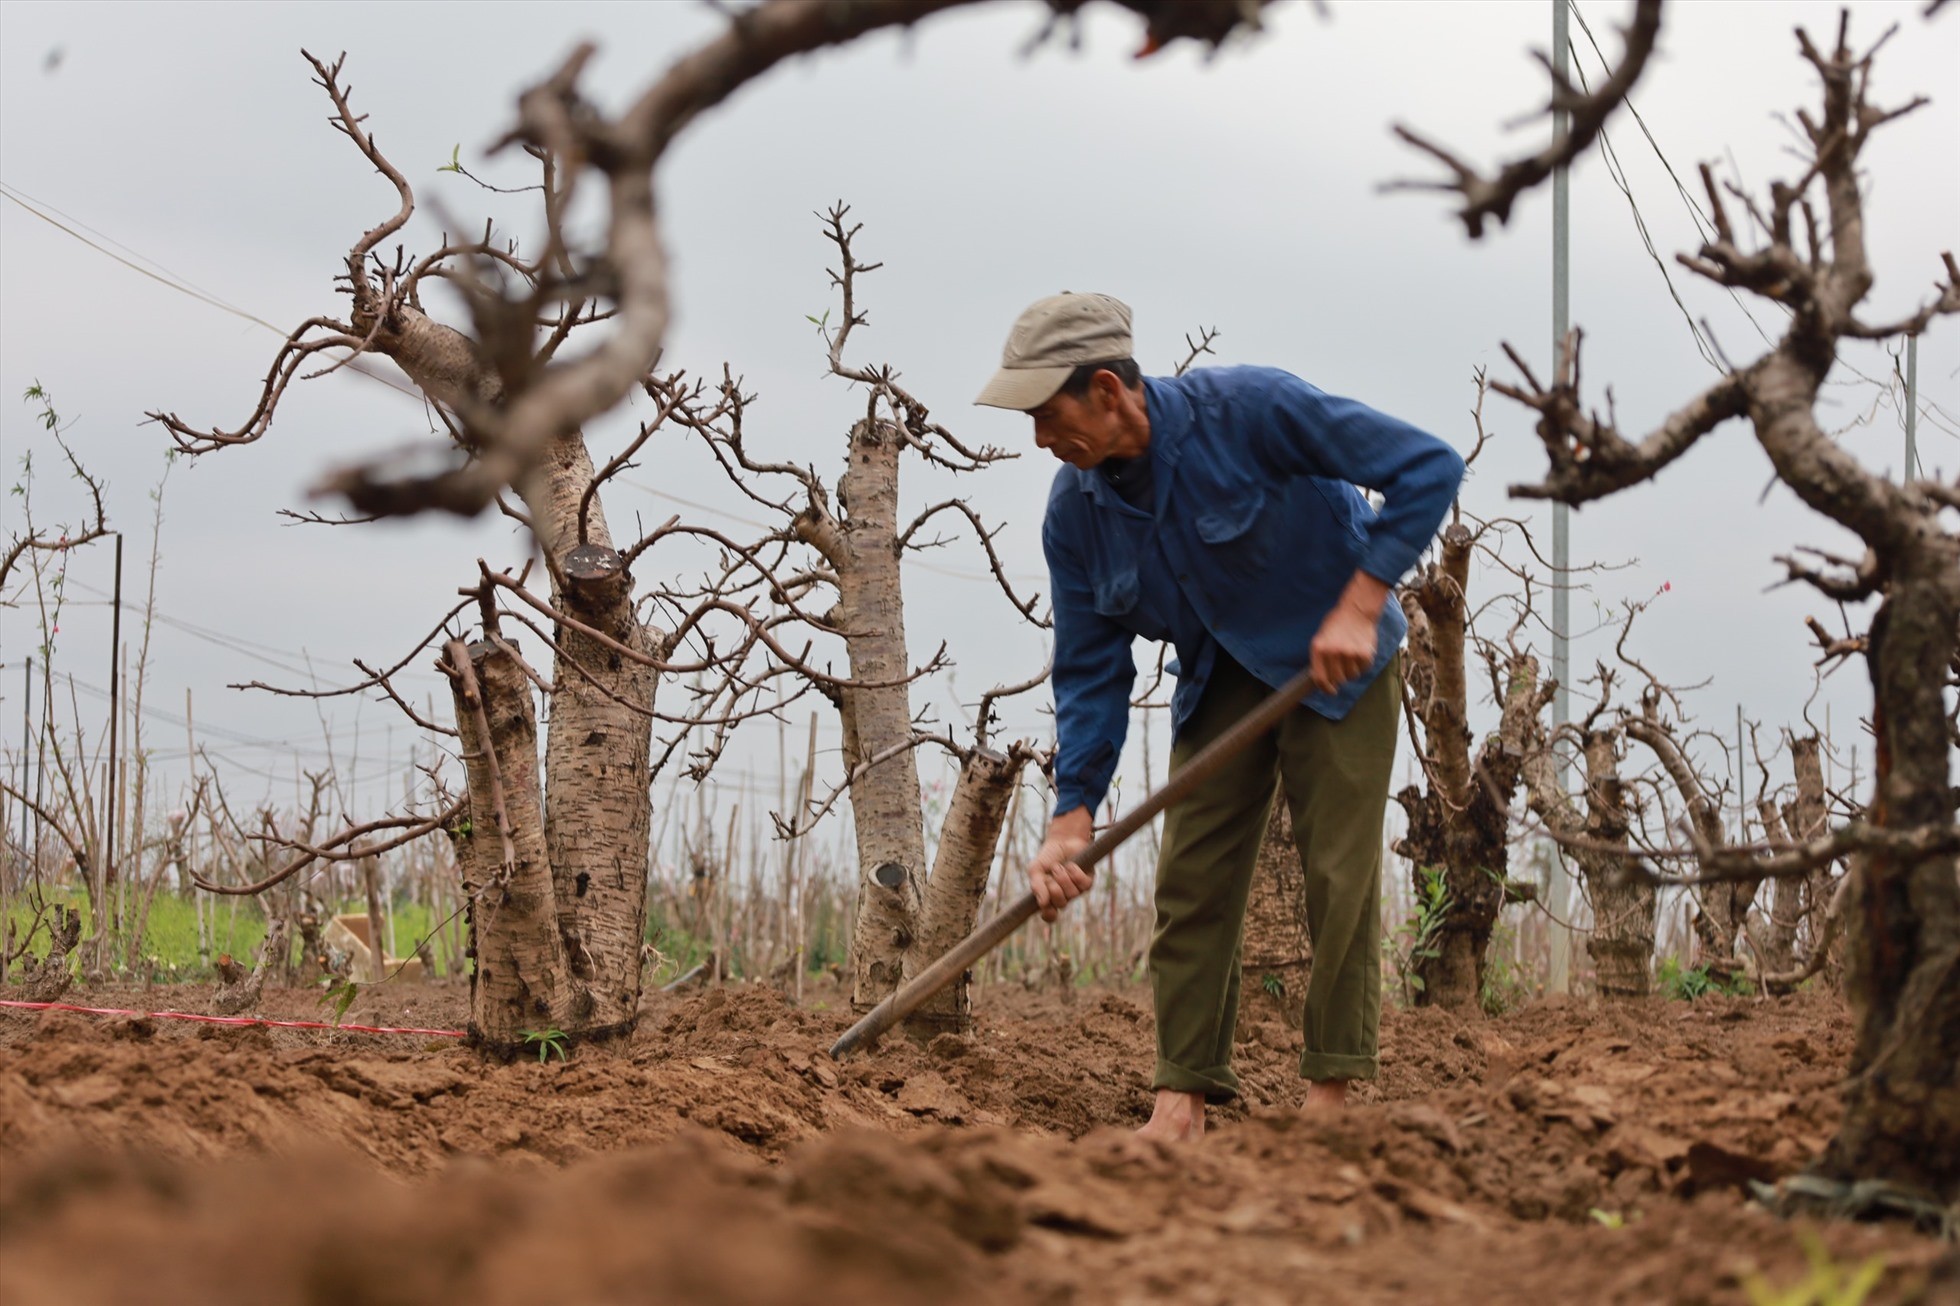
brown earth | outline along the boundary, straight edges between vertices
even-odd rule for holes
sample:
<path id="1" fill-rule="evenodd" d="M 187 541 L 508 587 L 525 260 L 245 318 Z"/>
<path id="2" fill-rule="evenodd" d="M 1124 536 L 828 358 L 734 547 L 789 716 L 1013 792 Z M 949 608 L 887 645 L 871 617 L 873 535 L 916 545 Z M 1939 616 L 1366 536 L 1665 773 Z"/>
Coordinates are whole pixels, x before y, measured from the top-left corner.
<path id="1" fill-rule="evenodd" d="M 0 1011 L 0 1302 L 30 1303 L 538 1303 L 899 1301 L 1452 1303 L 1503 1300 L 1748 1303 L 1750 1273 L 1785 1289 L 1809 1276 L 1808 1244 L 1847 1271 L 1878 1255 L 1888 1268 L 1874 1302 L 1960 1302 L 1960 1257 L 1900 1228 L 1788 1225 L 1745 1204 L 1744 1182 L 1795 1172 L 1832 1131 L 1851 1030 L 1830 998 L 1540 1005 L 1492 1022 L 1393 1010 L 1383 1023 L 1383 1075 L 1346 1114 L 1302 1116 L 1294 1034 L 1261 1009 L 1242 1022 L 1238 1063 L 1248 1094 L 1198 1150 L 1169 1150 L 1130 1139 L 1148 1104 L 1151 1022 L 1144 993 L 983 991 L 978 1029 L 918 1047 L 900 1038 L 840 1065 L 823 1051 L 848 1021 L 834 1009 L 794 1009 L 763 987 L 734 986 L 688 997 L 650 996 L 640 1032 L 623 1045 L 579 1049 L 570 1063 L 491 1065 L 451 1041 Z M 447 1028 L 463 1019 L 461 990 L 431 986 L 365 995 L 347 1020 Z M 92 990 L 74 1000 L 92 1005 L 197 1010 L 205 990 Z M 262 1014 L 317 1019 L 313 993 L 271 993 Z"/>

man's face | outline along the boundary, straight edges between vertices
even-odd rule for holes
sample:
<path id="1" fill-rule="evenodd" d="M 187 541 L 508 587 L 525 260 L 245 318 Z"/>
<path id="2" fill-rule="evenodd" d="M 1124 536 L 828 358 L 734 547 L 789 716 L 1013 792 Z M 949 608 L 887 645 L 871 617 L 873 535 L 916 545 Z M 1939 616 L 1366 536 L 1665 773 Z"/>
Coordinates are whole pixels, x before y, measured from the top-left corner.
<path id="1" fill-rule="evenodd" d="M 1108 458 L 1123 429 L 1118 412 L 1093 385 L 1086 395 L 1077 397 L 1059 393 L 1028 413 L 1034 421 L 1035 443 L 1062 461 L 1081 469 L 1093 468 Z"/>

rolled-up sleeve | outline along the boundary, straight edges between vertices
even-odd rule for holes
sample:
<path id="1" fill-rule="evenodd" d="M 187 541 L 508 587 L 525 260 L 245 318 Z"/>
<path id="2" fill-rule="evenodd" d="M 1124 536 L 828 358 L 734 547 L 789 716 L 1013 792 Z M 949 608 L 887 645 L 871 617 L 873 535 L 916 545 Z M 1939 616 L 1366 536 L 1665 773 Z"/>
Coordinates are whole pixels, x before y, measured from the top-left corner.
<path id="1" fill-rule="evenodd" d="M 1094 812 L 1108 792 L 1127 731 L 1130 695 L 1136 675 L 1130 633 L 1096 611 L 1093 590 L 1085 570 L 1059 538 L 1052 519 L 1043 526 L 1043 544 L 1050 572 L 1054 630 L 1053 689 L 1056 713 L 1057 753 L 1055 769 L 1057 815 L 1081 806 Z"/>
<path id="2" fill-rule="evenodd" d="M 1274 478 L 1308 475 L 1342 480 L 1381 493 L 1385 502 L 1379 515 L 1366 527 L 1368 539 L 1359 568 L 1387 584 L 1396 584 L 1414 567 L 1448 512 L 1464 476 L 1464 460 L 1448 444 L 1412 425 L 1356 401 L 1327 394 L 1295 376 L 1276 369 L 1259 369 L 1264 384 L 1256 388 L 1257 411 L 1246 414 L 1254 459 Z"/>

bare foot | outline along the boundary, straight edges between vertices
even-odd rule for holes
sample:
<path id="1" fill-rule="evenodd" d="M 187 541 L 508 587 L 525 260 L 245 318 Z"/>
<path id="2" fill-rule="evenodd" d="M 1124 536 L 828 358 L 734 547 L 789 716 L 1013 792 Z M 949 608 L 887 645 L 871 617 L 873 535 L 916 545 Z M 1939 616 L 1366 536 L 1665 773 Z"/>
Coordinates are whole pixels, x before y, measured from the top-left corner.
<path id="1" fill-rule="evenodd" d="M 1316 1081 L 1309 1084 L 1304 1105 L 1307 1110 L 1341 1109 L 1345 1106 L 1349 1081 L 1340 1079 Z"/>
<path id="2" fill-rule="evenodd" d="M 1174 1142 L 1196 1142 L 1204 1133 L 1205 1106 L 1203 1093 L 1188 1093 L 1165 1089 L 1158 1089 L 1151 1119 L 1133 1135 L 1140 1139 Z"/>

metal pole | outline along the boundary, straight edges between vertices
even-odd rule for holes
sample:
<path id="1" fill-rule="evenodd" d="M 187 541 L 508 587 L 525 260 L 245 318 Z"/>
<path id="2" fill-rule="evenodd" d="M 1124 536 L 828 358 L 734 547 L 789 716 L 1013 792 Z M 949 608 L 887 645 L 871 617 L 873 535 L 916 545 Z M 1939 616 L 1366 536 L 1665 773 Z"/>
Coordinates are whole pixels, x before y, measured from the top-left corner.
<path id="1" fill-rule="evenodd" d="M 1569 594 L 1569 506 L 1555 502 L 1552 509 L 1553 631 L 1552 674 L 1557 684 L 1553 705 L 1554 738 L 1570 719 Z M 1562 165 L 1554 171 L 1552 273 L 1554 372 L 1569 329 L 1570 303 L 1570 210 L 1568 169 Z M 1572 890 L 1570 873 L 1561 854 L 1555 855 L 1550 876 L 1553 920 L 1550 931 L 1551 951 L 1548 989 L 1555 993 L 1569 992 L 1572 937 L 1563 922 L 1569 921 Z M 1569 14 L 1566 0 L 1553 0 L 1553 68 L 1561 81 L 1570 75 Z M 1562 143 L 1569 133 L 1569 115 L 1564 109 L 1554 109 L 1554 141 Z M 1558 755 L 1558 773 L 1562 790 L 1571 790 L 1570 762 L 1565 754 Z"/>
<path id="2" fill-rule="evenodd" d="M 1908 337 L 1907 352 L 1905 422 L 1905 463 L 1902 483 L 1913 479 L 1919 475 L 1916 451 L 1916 387 L 1917 365 L 1917 334 Z"/>

